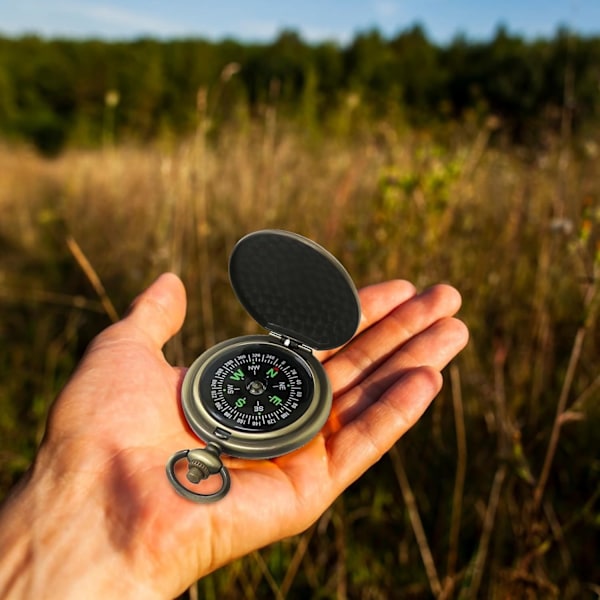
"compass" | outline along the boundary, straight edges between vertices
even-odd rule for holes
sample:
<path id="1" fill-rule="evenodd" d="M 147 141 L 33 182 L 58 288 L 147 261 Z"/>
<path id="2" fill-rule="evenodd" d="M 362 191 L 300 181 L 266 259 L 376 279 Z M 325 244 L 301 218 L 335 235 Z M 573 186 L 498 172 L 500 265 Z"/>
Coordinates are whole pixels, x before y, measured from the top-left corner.
<path id="1" fill-rule="evenodd" d="M 200 355 L 188 369 L 182 385 L 181 402 L 184 415 L 193 432 L 207 445 L 203 448 L 178 451 L 167 463 L 167 475 L 178 493 L 195 502 L 211 502 L 223 497 L 230 488 L 229 472 L 220 459 L 221 454 L 244 459 L 269 459 L 288 453 L 304 445 L 318 433 L 329 416 L 332 398 L 331 386 L 325 371 L 312 352 L 342 346 L 355 334 L 360 318 L 360 306 L 355 286 L 341 263 L 325 249 L 309 239 L 287 231 L 263 230 L 246 235 L 234 246 L 229 263 L 230 282 L 239 300 L 247 311 L 269 334 L 238 337 L 221 342 Z M 217 492 L 205 493 L 193 488 L 212 475 L 221 475 L 221 484 Z M 187 459 L 187 485 L 182 484 L 176 473 L 176 464 Z"/>

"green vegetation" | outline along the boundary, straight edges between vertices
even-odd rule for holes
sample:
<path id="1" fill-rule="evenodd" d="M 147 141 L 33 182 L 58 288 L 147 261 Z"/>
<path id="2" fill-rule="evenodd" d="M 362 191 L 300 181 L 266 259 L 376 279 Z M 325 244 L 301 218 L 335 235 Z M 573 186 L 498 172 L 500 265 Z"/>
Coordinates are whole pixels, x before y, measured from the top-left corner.
<path id="1" fill-rule="evenodd" d="M 165 348 L 170 361 L 185 365 L 214 342 L 258 329 L 233 296 L 226 274 L 227 253 L 242 234 L 264 227 L 288 228 L 318 240 L 340 258 L 360 286 L 389 277 L 409 278 L 420 287 L 447 280 L 461 290 L 472 342 L 447 371 L 445 389 L 419 424 L 305 533 L 248 556 L 199 582 L 189 597 L 328 598 L 593 598 L 600 582 L 597 552 L 600 528 L 599 442 L 600 398 L 598 311 L 600 188 L 598 131 L 600 42 L 559 34 L 554 40 L 526 43 L 501 31 L 492 42 L 471 44 L 459 39 L 446 48 L 435 48 L 416 29 L 387 42 L 374 33 L 361 36 L 346 48 L 306 45 L 289 33 L 267 47 L 191 41 L 118 43 L 18 40 L 0 41 L 0 128 L 6 141 L 0 148 L 0 310 L 0 488 L 3 494 L 27 467 L 42 436 L 48 408 L 90 340 L 145 285 L 165 268 L 180 273 L 188 289 L 189 307 L 184 330 Z M 27 140 L 46 152 L 64 151 L 50 161 L 30 149 Z"/>
<path id="2" fill-rule="evenodd" d="M 600 55 L 600 40 L 559 31 L 553 39 L 527 41 L 500 27 L 492 41 L 474 43 L 460 37 L 444 47 L 430 43 L 419 26 L 386 40 L 376 31 L 361 34 L 345 47 L 331 43 L 307 44 L 294 31 L 283 32 L 273 43 L 243 44 L 230 40 L 214 42 L 193 39 L 161 42 L 149 39 L 117 43 L 96 41 L 45 40 L 34 37 L 0 38 L 0 135 L 32 142 L 43 151 L 52 155 L 68 144 L 95 145 L 106 140 L 141 141 L 190 132 L 195 126 L 195 104 L 202 101 L 203 90 L 220 80 L 228 84 L 211 101 L 218 106 L 221 121 L 245 113 L 256 115 L 275 102 L 280 112 L 299 121 L 304 128 L 335 127 L 339 111 L 350 102 L 358 103 L 363 117 L 401 117 L 409 123 L 429 126 L 472 113 L 481 117 L 492 113 L 503 120 L 504 131 L 519 141 L 539 141 L 549 123 L 556 127 L 563 108 L 568 105 L 579 128 L 598 121 L 600 114 L 597 101 Z"/>

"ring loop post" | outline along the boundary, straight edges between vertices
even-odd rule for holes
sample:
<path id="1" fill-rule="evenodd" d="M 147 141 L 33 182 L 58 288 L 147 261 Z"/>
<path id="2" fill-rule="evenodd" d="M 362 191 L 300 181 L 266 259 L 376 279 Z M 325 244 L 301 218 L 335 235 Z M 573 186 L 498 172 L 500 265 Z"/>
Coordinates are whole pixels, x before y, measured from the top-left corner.
<path id="1" fill-rule="evenodd" d="M 219 459 L 219 448 L 210 443 L 205 449 L 181 450 L 172 455 L 167 463 L 166 468 L 168 478 L 177 493 L 188 500 L 198 503 L 211 503 L 219 500 L 227 494 L 230 488 L 230 477 L 229 472 Z M 194 484 L 215 474 L 221 475 L 222 485 L 216 492 L 205 494 L 195 492 L 182 485 L 175 473 L 176 464 L 184 458 L 188 461 L 187 479 Z"/>

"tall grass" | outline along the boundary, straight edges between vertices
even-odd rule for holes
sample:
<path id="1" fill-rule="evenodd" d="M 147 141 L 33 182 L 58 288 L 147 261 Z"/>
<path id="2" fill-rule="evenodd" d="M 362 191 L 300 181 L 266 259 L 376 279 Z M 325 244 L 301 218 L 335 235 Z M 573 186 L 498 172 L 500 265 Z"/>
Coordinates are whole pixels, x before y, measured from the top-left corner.
<path id="1" fill-rule="evenodd" d="M 291 229 L 320 241 L 341 259 L 360 286 L 393 276 L 411 279 L 421 288 L 438 281 L 450 281 L 464 294 L 462 316 L 472 331 L 472 342 L 447 372 L 445 389 L 419 424 L 306 532 L 240 560 L 199 582 L 190 597 L 357 598 L 591 598 L 599 591 L 600 575 L 596 555 L 600 525 L 598 439 L 600 382 L 597 314 L 599 197 L 598 150 L 593 137 L 576 141 L 551 135 L 535 154 L 504 144 L 497 123 L 452 128 L 441 138 L 384 123 L 351 135 L 349 126 L 330 136 L 306 135 L 268 110 L 263 120 L 223 126 L 215 135 L 200 104 L 200 124 L 195 138 L 146 148 L 108 145 L 103 151 L 71 151 L 49 163 L 21 148 L 0 148 L 0 224 L 0 336 L 0 483 L 3 493 L 26 467 L 39 443 L 47 408 L 91 337 L 126 307 L 131 297 L 165 268 L 179 272 L 188 288 L 189 308 L 184 330 L 166 348 L 170 360 L 185 365 L 213 342 L 257 330 L 234 298 L 225 272 L 229 250 L 243 233 L 267 227 Z"/>

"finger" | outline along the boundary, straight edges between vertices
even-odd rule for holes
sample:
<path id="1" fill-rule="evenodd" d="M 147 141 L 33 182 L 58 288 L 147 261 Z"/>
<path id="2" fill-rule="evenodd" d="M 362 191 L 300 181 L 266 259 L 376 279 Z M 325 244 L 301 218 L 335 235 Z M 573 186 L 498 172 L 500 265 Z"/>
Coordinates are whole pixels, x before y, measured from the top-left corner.
<path id="1" fill-rule="evenodd" d="M 339 492 L 361 475 L 385 453 L 391 448 L 393 444 L 417 422 L 441 388 L 442 378 L 438 370 L 427 367 L 421 367 L 407 371 L 378 401 L 373 404 L 357 418 L 341 429 L 327 440 L 330 474 Z"/>
<path id="2" fill-rule="evenodd" d="M 180 279 L 174 273 L 165 273 L 160 276 L 143 292 L 133 301 L 125 318 L 114 327 L 123 336 L 140 336 L 151 343 L 156 348 L 160 349 L 181 327 L 184 320 L 186 308 L 186 298 L 185 289 Z"/>
<path id="3" fill-rule="evenodd" d="M 425 330 L 438 320 L 454 315 L 461 306 L 461 296 L 453 287 L 446 285 L 437 285 L 422 293 L 410 298 L 355 339 L 325 364 L 335 393 L 339 393 L 354 386 L 372 372 L 395 351 L 413 337 Z"/>
<path id="4" fill-rule="evenodd" d="M 413 284 L 404 280 L 390 280 L 362 288 L 359 292 L 359 296 L 361 307 L 361 319 L 355 337 L 375 323 L 383 318 L 398 306 L 417 294 Z M 316 357 L 321 361 L 325 360 L 336 353 L 340 349 L 334 349 L 315 353 Z"/>
<path id="5" fill-rule="evenodd" d="M 464 323 L 454 318 L 446 318 L 435 323 L 417 336 L 413 337 L 400 349 L 394 353 L 367 378 L 347 392 L 336 398 L 326 430 L 330 434 L 356 418 L 376 401 L 408 371 L 425 366 L 441 371 L 458 352 L 463 349 L 468 340 L 468 332 Z"/>

